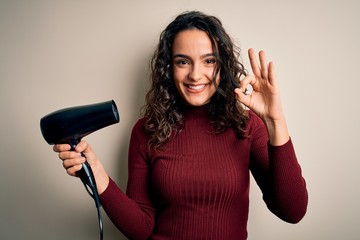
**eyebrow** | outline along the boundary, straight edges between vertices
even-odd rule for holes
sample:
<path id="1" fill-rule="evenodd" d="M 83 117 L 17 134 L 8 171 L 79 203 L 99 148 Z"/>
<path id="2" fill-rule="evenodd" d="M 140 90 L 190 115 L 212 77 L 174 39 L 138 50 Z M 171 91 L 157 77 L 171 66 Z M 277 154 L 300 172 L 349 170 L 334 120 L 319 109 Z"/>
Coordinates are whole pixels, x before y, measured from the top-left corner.
<path id="1" fill-rule="evenodd" d="M 190 56 L 183 54 L 176 54 L 172 57 L 175 58 L 182 58 L 191 59 Z M 216 55 L 213 53 L 206 53 L 208 54 L 204 54 L 200 56 L 200 58 L 213 57 Z"/>

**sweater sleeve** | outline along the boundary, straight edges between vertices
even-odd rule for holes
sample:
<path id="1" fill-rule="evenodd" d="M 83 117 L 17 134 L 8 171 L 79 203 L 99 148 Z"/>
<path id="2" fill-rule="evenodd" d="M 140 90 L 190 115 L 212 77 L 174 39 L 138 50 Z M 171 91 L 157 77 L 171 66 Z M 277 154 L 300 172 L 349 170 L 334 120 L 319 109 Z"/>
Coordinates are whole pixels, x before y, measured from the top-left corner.
<path id="1" fill-rule="evenodd" d="M 261 120 L 254 115 L 251 116 L 255 119 L 251 127 L 252 129 L 250 134 L 251 142 L 251 153 L 250 168 L 255 180 L 259 186 L 263 194 L 263 198 L 269 210 L 281 219 L 290 223 L 298 223 L 304 216 L 307 209 L 308 199 L 308 195 L 305 181 L 302 175 L 301 168 L 297 160 L 296 154 L 291 139 L 282 146 L 273 146 L 269 144 L 267 130 Z"/>
<path id="2" fill-rule="evenodd" d="M 142 131 L 141 124 L 138 122 L 134 127 L 131 135 L 128 158 L 129 175 L 128 180 L 127 193 L 125 194 L 111 178 L 107 188 L 100 196 L 101 203 L 106 213 L 114 224 L 124 235 L 130 239 L 148 239 L 152 232 L 154 227 L 155 209 L 152 204 L 148 188 L 149 180 L 149 167 L 146 160 L 145 141 Z"/>

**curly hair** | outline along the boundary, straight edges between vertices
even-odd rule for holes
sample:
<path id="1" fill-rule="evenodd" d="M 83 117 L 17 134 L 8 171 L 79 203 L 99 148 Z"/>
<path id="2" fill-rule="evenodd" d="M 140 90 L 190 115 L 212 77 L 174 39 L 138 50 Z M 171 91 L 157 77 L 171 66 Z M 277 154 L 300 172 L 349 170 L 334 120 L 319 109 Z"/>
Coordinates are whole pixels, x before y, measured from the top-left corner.
<path id="1" fill-rule="evenodd" d="M 209 116 L 214 128 L 214 133 L 221 133 L 230 127 L 235 128 L 240 137 L 244 137 L 246 124 L 248 117 L 243 106 L 236 101 L 234 89 L 239 86 L 240 77 L 246 75 L 246 71 L 242 63 L 239 62 L 240 50 L 234 43 L 223 27 L 221 22 L 218 18 L 196 11 L 190 11 L 178 15 L 165 29 L 160 36 L 159 42 L 150 62 L 150 88 L 145 97 L 145 104 L 142 110 L 142 116 L 146 118 L 145 129 L 150 135 L 149 146 L 156 148 L 163 146 L 169 139 L 172 133 L 175 133 L 180 130 L 184 124 L 181 107 L 182 99 L 175 86 L 173 77 L 172 56 L 172 45 L 175 38 L 178 33 L 185 30 L 194 29 L 202 30 L 207 33 L 211 41 L 218 68 L 215 70 L 214 77 L 220 69 L 220 81 L 218 85 L 214 82 L 216 90 L 210 101 L 208 111 Z"/>

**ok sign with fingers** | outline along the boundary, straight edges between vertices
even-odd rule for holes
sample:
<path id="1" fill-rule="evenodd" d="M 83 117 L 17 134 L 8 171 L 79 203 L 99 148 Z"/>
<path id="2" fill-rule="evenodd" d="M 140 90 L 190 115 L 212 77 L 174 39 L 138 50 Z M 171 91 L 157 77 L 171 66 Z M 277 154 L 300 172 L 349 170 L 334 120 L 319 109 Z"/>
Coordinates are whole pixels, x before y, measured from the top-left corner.
<path id="1" fill-rule="evenodd" d="M 259 63 L 256 57 L 255 51 L 253 49 L 249 49 L 248 53 L 251 67 L 254 75 L 247 75 L 241 81 L 239 87 L 235 89 L 236 96 L 237 100 L 244 104 L 262 119 L 268 130 L 270 143 L 273 145 L 281 145 L 285 143 L 289 140 L 289 136 L 284 115 L 282 109 L 281 101 L 275 73 L 274 64 L 271 62 L 267 63 L 265 57 L 265 53 L 262 51 L 259 52 Z M 253 90 L 251 94 L 247 94 L 246 88 L 250 84 Z"/>

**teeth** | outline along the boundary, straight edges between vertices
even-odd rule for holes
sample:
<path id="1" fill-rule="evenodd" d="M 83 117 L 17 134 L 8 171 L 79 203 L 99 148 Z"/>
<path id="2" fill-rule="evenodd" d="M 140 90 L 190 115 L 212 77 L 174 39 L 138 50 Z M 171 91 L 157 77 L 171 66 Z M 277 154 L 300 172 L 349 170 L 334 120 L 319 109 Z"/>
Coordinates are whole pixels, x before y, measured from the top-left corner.
<path id="1" fill-rule="evenodd" d="M 205 85 L 188 85 L 189 88 L 194 90 L 198 90 L 202 89 Z"/>

